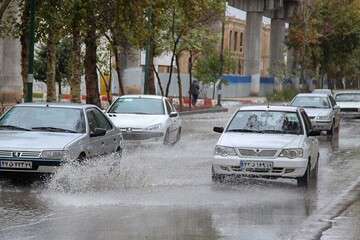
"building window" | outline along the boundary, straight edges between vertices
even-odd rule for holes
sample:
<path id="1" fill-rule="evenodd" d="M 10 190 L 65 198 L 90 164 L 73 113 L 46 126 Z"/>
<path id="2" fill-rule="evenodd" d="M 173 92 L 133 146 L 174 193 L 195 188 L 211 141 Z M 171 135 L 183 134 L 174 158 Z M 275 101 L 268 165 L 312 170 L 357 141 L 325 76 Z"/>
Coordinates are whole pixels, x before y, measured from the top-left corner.
<path id="1" fill-rule="evenodd" d="M 241 32 L 240 35 L 240 45 L 242 48 L 243 44 L 243 32 Z"/>
<path id="2" fill-rule="evenodd" d="M 234 51 L 237 51 L 238 37 L 238 32 L 234 32 L 234 49 L 233 47 Z"/>
<path id="3" fill-rule="evenodd" d="M 228 49 L 230 50 L 232 45 L 232 32 L 230 29 L 229 38 L 229 44 L 228 47 L 229 45 Z"/>

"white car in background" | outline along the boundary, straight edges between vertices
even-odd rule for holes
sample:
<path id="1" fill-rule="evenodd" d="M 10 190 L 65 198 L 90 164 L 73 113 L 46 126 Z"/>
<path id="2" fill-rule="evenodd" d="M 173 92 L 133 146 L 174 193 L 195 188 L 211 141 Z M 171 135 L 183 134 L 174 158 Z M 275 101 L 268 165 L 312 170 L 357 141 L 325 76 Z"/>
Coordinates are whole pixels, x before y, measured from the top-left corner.
<path id="1" fill-rule="evenodd" d="M 335 93 L 335 99 L 340 108 L 341 115 L 344 116 L 356 117 L 360 117 L 360 91 L 353 90 L 349 90 L 347 91 L 340 91 Z"/>
<path id="2" fill-rule="evenodd" d="M 225 128 L 215 126 L 214 131 L 222 134 L 216 145 L 212 167 L 212 177 L 213 181 L 223 181 L 226 176 L 233 175 L 237 175 L 251 177 L 276 178 L 288 178 L 297 179 L 298 185 L 307 186 L 311 180 L 311 176 L 316 177 L 318 169 L 319 149 L 319 145 L 318 141 L 314 136 L 318 135 L 318 132 L 313 132 L 311 128 L 311 123 L 304 110 L 295 107 L 283 106 L 251 106 L 247 107 L 241 107 L 233 116 Z"/>
<path id="3" fill-rule="evenodd" d="M 295 96 L 291 103 L 291 106 L 304 108 L 311 121 L 312 125 L 312 129 L 315 131 L 326 131 L 329 136 L 334 135 L 335 131 L 339 126 L 340 122 L 340 109 L 336 102 L 332 96 L 327 94 L 306 93 L 302 93 Z"/>
<path id="4" fill-rule="evenodd" d="M 181 134 L 181 120 L 177 111 L 167 98 L 161 96 L 147 95 L 125 95 L 122 96 L 112 103 L 106 112 L 109 117 L 112 121 L 121 131 L 125 140 L 137 143 L 157 142 L 161 142 L 165 144 L 174 144 L 180 140 Z"/>
<path id="5" fill-rule="evenodd" d="M 317 94 L 326 94 L 330 96 L 333 96 L 333 93 L 331 89 L 315 89 L 311 92 Z"/>

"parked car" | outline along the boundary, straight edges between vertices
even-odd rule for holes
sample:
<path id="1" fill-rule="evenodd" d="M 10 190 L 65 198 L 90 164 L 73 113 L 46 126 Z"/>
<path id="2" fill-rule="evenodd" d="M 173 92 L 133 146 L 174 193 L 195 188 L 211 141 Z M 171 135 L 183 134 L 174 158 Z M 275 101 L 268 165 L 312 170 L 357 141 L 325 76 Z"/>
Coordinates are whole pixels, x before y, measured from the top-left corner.
<path id="1" fill-rule="evenodd" d="M 311 124 L 305 110 L 294 107 L 286 106 L 250 106 L 240 108 L 233 116 L 225 128 L 215 126 L 214 131 L 222 134 L 216 145 L 212 167 L 212 179 L 215 181 L 222 180 L 228 175 L 237 175 L 251 177 L 280 178 L 288 178 L 297 179 L 298 185 L 308 185 L 311 180 L 311 176 L 316 177 L 318 169 L 319 149 L 319 145 L 318 141 L 314 136 L 318 135 L 318 132 L 313 132 L 311 128 Z"/>
<path id="2" fill-rule="evenodd" d="M 119 98 L 110 106 L 106 112 L 115 125 L 122 131 L 125 140 L 144 143 L 149 142 L 161 142 L 165 144 L 174 144 L 180 140 L 181 134 L 181 120 L 177 111 L 167 98 L 161 96 L 147 95 L 126 95 Z"/>
<path id="3" fill-rule="evenodd" d="M 334 135 L 335 129 L 339 127 L 340 121 L 340 114 L 339 116 L 340 109 L 335 100 L 331 95 L 325 94 L 318 94 L 310 93 L 308 94 L 299 94 L 291 101 L 291 105 L 296 107 L 300 107 L 304 108 L 311 121 L 313 130 L 316 131 L 326 131 L 328 135 Z"/>
<path id="4" fill-rule="evenodd" d="M 343 116 L 356 117 L 360 117 L 360 91 L 352 90 L 348 90 L 346 91 L 340 91 L 335 93 L 335 99 L 340 108 L 341 115 Z"/>
<path id="5" fill-rule="evenodd" d="M 88 158 L 117 152 L 120 156 L 123 148 L 123 144 L 121 132 L 111 122 L 98 107 L 91 105 L 69 104 L 52 104 L 20 104 L 13 107 L 0 118 L 0 174 L 6 172 L 10 173 L 14 172 L 29 173 L 54 173 L 58 167 L 66 161 L 81 161 Z"/>
<path id="6" fill-rule="evenodd" d="M 331 89 L 315 89 L 311 92 L 317 94 L 326 94 L 330 96 L 333 96 L 333 93 Z"/>

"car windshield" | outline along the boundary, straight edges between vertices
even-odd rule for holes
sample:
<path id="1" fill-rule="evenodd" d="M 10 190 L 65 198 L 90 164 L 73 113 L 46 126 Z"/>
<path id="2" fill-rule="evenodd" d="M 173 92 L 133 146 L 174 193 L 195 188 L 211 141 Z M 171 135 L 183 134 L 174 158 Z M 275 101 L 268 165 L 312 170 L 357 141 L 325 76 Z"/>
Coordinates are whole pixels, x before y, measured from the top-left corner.
<path id="1" fill-rule="evenodd" d="M 239 111 L 234 117 L 230 123 L 226 131 L 229 132 L 247 132 L 275 134 L 294 134 L 299 135 L 304 133 L 301 126 L 301 122 L 297 113 L 293 112 L 269 111 Z"/>
<path id="2" fill-rule="evenodd" d="M 360 102 L 360 93 L 340 93 L 342 94 L 337 94 L 336 97 L 336 101 L 339 102 Z"/>
<path id="3" fill-rule="evenodd" d="M 47 107 L 38 107 L 22 106 L 18 106 L 14 107 L 3 116 L 0 120 L 0 130 L 16 130 L 39 131 L 59 132 L 80 133 L 85 133 L 85 122 L 82 110 L 73 108 Z"/>
<path id="4" fill-rule="evenodd" d="M 298 96 L 293 100 L 292 105 L 293 106 L 307 108 L 330 108 L 330 105 L 328 100 L 327 97 L 319 96 Z"/>
<path id="5" fill-rule="evenodd" d="M 165 114 L 164 106 L 163 101 L 162 99 L 142 98 L 119 98 L 112 106 L 109 111 L 109 113 L 131 114 L 138 114 L 157 115 L 161 115 Z"/>

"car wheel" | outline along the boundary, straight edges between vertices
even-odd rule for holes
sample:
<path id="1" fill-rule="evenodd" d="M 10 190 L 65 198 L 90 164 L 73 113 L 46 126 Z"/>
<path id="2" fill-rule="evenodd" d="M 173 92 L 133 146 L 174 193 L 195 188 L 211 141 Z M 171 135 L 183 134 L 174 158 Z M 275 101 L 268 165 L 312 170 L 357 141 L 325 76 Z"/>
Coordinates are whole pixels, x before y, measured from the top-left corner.
<path id="1" fill-rule="evenodd" d="M 310 162 L 309 160 L 306 171 L 304 175 L 304 176 L 297 178 L 297 182 L 298 186 L 305 186 L 305 187 L 309 186 L 310 182 L 310 177 L 311 173 L 310 168 L 311 168 L 310 166 Z"/>
<path id="2" fill-rule="evenodd" d="M 334 135 L 335 129 L 335 121 L 333 121 L 331 129 L 327 131 L 327 134 L 330 138 L 331 137 Z"/>
<path id="3" fill-rule="evenodd" d="M 122 157 L 123 151 L 124 150 L 120 147 L 119 146 L 113 154 L 114 158 L 117 159 L 121 159 Z"/>
<path id="4" fill-rule="evenodd" d="M 317 179 L 319 164 L 319 153 L 317 159 L 317 160 L 314 168 L 312 173 L 312 177 L 315 179 Z"/>
<path id="5" fill-rule="evenodd" d="M 86 160 L 86 155 L 83 151 L 83 153 L 81 153 L 77 159 L 77 162 L 80 163 L 84 163 Z"/>
<path id="6" fill-rule="evenodd" d="M 215 182 L 224 182 L 225 176 L 224 174 L 219 174 L 215 173 L 214 167 L 212 165 L 212 181 Z"/>
<path id="7" fill-rule="evenodd" d="M 174 144 L 180 141 L 181 137 L 181 128 L 179 128 L 177 132 L 176 139 L 174 143 Z"/>
<path id="8" fill-rule="evenodd" d="M 169 129 L 167 129 L 164 137 L 163 144 L 165 145 L 169 145 L 170 143 L 170 136 Z"/>

